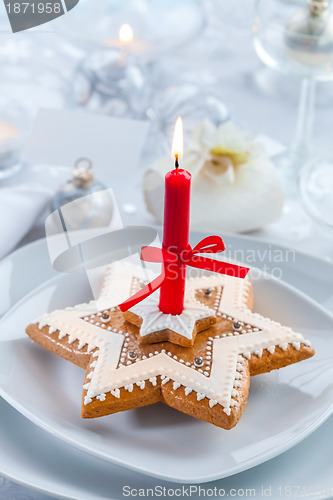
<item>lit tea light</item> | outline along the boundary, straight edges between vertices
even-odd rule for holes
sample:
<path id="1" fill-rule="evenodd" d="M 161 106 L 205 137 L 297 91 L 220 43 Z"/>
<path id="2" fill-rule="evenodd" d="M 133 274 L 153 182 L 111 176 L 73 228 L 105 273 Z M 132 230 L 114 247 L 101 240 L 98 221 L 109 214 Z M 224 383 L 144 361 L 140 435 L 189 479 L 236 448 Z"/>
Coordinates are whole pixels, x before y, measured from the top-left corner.
<path id="1" fill-rule="evenodd" d="M 19 159 L 21 151 L 21 137 L 20 130 L 13 124 L 4 120 L 0 120 L 0 178 L 7 177 L 4 172 L 9 172 L 14 171 L 14 166 L 18 164 Z M 15 172 L 17 169 L 15 166 Z"/>
<path id="2" fill-rule="evenodd" d="M 15 138 L 19 136 L 19 131 L 12 123 L 0 120 L 0 141 L 4 141 Z"/>
<path id="3" fill-rule="evenodd" d="M 122 43 L 127 45 L 131 43 L 133 40 L 133 31 L 132 27 L 128 24 L 124 24 L 120 27 L 119 34 L 119 39 Z"/>
<path id="4" fill-rule="evenodd" d="M 144 40 L 134 35 L 134 31 L 131 25 L 125 23 L 119 28 L 118 38 L 113 38 L 106 40 L 105 45 L 110 48 L 117 48 L 127 52 L 131 51 L 130 52 L 137 55 L 142 54 L 149 48 L 149 44 Z"/>
<path id="5" fill-rule="evenodd" d="M 20 134 L 19 130 L 12 123 L 0 120 L 0 168 L 6 164 L 13 162 L 14 152 L 17 148 L 17 144 L 12 141 L 18 138 Z"/>

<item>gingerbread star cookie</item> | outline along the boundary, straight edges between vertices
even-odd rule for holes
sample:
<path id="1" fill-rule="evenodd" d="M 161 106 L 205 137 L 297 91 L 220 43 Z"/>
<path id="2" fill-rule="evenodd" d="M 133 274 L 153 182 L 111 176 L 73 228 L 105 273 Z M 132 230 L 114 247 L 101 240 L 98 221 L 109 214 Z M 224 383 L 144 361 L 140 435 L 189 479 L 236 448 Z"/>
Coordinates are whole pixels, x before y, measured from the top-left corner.
<path id="1" fill-rule="evenodd" d="M 139 310 L 145 330 L 140 336 L 140 327 L 127 321 L 117 306 L 137 290 L 147 278 L 141 268 L 127 263 L 119 262 L 108 267 L 99 299 L 95 302 L 45 314 L 27 328 L 28 335 L 35 341 L 56 354 L 86 369 L 82 400 L 82 418 L 92 418 L 152 404 L 160 401 L 185 413 L 228 430 L 235 426 L 243 413 L 247 400 L 251 376 L 277 369 L 313 356 L 314 350 L 309 342 L 291 329 L 251 311 L 253 301 L 252 286 L 249 279 L 239 279 L 219 274 L 191 279 L 187 283 L 187 292 L 195 307 L 187 312 L 187 323 L 174 316 L 172 328 L 186 338 L 197 320 L 214 317 L 214 321 L 205 329 L 197 333 L 192 346 L 185 347 L 165 339 L 155 343 L 143 343 L 142 339 L 147 331 L 151 333 L 165 330 L 165 318 L 153 320 L 157 297 Z"/>

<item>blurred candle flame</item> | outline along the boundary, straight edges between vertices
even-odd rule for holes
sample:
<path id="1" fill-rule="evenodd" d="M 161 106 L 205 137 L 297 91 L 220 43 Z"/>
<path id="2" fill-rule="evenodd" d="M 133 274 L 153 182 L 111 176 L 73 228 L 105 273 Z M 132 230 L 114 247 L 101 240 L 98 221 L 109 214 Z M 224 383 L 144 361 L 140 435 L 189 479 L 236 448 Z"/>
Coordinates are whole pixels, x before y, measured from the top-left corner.
<path id="1" fill-rule="evenodd" d="M 183 155 L 183 125 L 181 117 L 179 116 L 176 122 L 174 131 L 172 147 L 172 156 L 173 160 L 176 156 L 178 160 L 182 159 Z"/>
<path id="2" fill-rule="evenodd" d="M 132 27 L 128 24 L 124 24 L 120 27 L 119 34 L 119 38 L 121 42 L 125 44 L 129 44 L 132 42 L 133 38 L 133 31 Z"/>

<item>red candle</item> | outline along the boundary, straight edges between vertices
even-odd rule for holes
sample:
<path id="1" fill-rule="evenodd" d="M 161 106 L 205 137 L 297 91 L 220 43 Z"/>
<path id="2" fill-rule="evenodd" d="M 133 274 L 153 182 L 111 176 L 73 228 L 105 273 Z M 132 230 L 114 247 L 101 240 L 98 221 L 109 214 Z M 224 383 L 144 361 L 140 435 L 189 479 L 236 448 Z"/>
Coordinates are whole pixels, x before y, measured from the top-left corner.
<path id="1" fill-rule="evenodd" d="M 181 118 L 179 117 L 176 123 L 173 144 L 172 152 L 175 159 L 175 169 L 167 173 L 165 177 L 164 223 L 163 242 L 163 247 L 178 254 L 187 249 L 189 237 L 190 205 L 190 195 L 191 177 L 190 173 L 183 169 L 179 169 L 178 160 L 182 155 L 183 132 Z M 166 278 L 160 289 L 160 297 L 159 308 L 163 313 L 176 315 L 181 313 L 184 308 L 184 300 L 186 276 L 186 263 L 164 263 L 163 268 Z"/>

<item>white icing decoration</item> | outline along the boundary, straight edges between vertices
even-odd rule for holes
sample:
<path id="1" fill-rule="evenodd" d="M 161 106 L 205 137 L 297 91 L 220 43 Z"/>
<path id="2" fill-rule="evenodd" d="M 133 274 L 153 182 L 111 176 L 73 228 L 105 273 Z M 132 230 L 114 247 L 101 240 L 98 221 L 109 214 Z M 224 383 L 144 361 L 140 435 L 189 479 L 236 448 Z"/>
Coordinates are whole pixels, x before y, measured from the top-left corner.
<path id="1" fill-rule="evenodd" d="M 115 390 L 111 390 L 110 393 L 117 398 L 120 398 L 120 390 L 118 389 L 113 389 Z"/>
<path id="2" fill-rule="evenodd" d="M 287 346 L 292 345 L 297 349 L 299 345 L 311 346 L 310 342 L 305 341 L 302 335 L 271 320 L 251 312 L 243 303 L 244 294 L 249 285 L 248 281 L 217 274 L 198 278 L 189 279 L 189 290 L 223 287 L 222 299 L 218 311 L 222 317 L 241 322 L 251 327 L 247 333 L 211 339 L 208 346 L 212 348 L 206 358 L 212 358 L 211 372 L 209 377 L 188 365 L 173 358 L 171 352 L 160 352 L 151 357 L 118 367 L 128 335 L 104 329 L 84 319 L 96 315 L 98 311 L 111 309 L 130 296 L 133 276 L 146 281 L 143 269 L 130 264 L 119 262 L 109 266 L 103 285 L 101 297 L 95 302 L 45 314 L 38 321 L 41 328 L 47 324 L 52 331 L 59 330 L 59 339 L 68 335 L 70 340 L 74 339 L 79 341 L 79 346 L 88 345 L 87 352 L 91 352 L 96 361 L 87 377 L 90 381 L 83 388 L 88 391 L 83 404 L 90 404 L 93 398 L 100 397 L 109 392 L 116 397 L 120 396 L 119 388 L 123 388 L 132 393 L 134 383 L 143 390 L 147 380 L 155 384 L 159 375 L 164 385 L 169 381 L 184 386 L 186 396 L 195 391 L 200 399 L 205 397 L 209 399 L 210 407 L 220 404 L 227 415 L 230 415 L 230 408 L 237 403 L 233 398 L 237 397 L 233 391 L 242 387 L 241 361 L 240 355 L 247 359 L 254 353 L 265 349 L 273 353 L 276 345 Z"/>
<path id="3" fill-rule="evenodd" d="M 201 303 L 194 298 L 196 287 L 190 279 L 187 284 L 184 302 L 184 309 L 180 315 L 164 314 L 159 308 L 159 290 L 128 310 L 142 318 L 142 324 L 140 328 L 140 336 L 143 337 L 153 332 L 170 329 L 179 335 L 188 339 L 192 339 L 193 330 L 197 320 L 210 317 L 215 316 L 215 311 Z"/>

